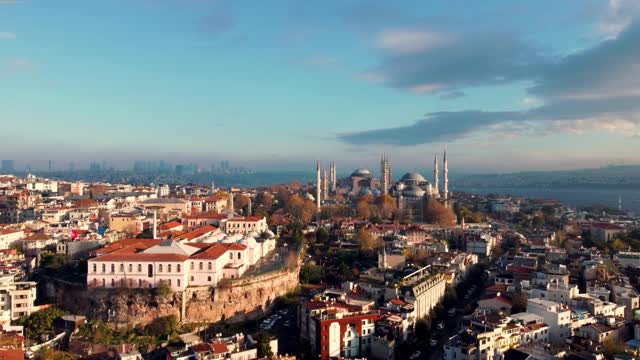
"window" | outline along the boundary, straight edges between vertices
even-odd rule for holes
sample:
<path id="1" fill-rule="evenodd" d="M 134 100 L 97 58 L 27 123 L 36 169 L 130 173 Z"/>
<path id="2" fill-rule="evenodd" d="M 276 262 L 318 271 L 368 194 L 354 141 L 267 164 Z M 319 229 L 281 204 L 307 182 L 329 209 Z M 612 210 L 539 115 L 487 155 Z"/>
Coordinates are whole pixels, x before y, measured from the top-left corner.
<path id="1" fill-rule="evenodd" d="M 133 271 L 133 265 L 131 264 L 129 264 L 129 272 L 132 273 Z"/>
<path id="2" fill-rule="evenodd" d="M 212 263 L 210 262 L 208 262 L 208 270 L 212 270 Z"/>
<path id="3" fill-rule="evenodd" d="M 172 284 L 172 282 L 170 278 L 168 281 L 168 285 L 171 286 Z"/>
<path id="4" fill-rule="evenodd" d="M 150 264 L 148 266 L 148 277 L 153 277 L 153 266 L 154 265 Z"/>
<path id="5" fill-rule="evenodd" d="M 102 287 L 105 287 L 105 279 L 102 279 Z"/>
<path id="6" fill-rule="evenodd" d="M 133 279 L 129 279 L 129 287 L 133 287 Z"/>
<path id="7" fill-rule="evenodd" d="M 138 287 L 142 287 L 142 282 L 140 278 L 138 281 Z"/>
<path id="8" fill-rule="evenodd" d="M 241 259 L 241 254 L 239 251 L 237 254 L 237 258 L 240 259 Z"/>
<path id="9" fill-rule="evenodd" d="M 120 272 L 124 272 L 124 264 L 120 264 Z"/>
<path id="10" fill-rule="evenodd" d="M 190 282 L 191 280 L 193 283 L 194 279 L 194 276 L 191 276 L 190 278 Z"/>
<path id="11" fill-rule="evenodd" d="M 97 264 L 94 263 L 93 266 L 93 271 L 94 273 L 97 272 Z"/>
<path id="12" fill-rule="evenodd" d="M 203 270 L 203 263 L 201 262 L 199 262 L 199 270 Z"/>
<path id="13" fill-rule="evenodd" d="M 169 264 L 167 266 L 167 272 L 169 272 L 169 274 L 172 270 L 172 266 L 173 265 Z"/>
<path id="14" fill-rule="evenodd" d="M 115 285 L 115 279 L 111 279 L 111 287 L 114 287 Z"/>
<path id="15" fill-rule="evenodd" d="M 181 282 L 179 278 L 177 281 L 177 286 L 180 287 L 181 286 Z"/>
<path id="16" fill-rule="evenodd" d="M 193 269 L 194 271 L 194 264 L 195 263 L 191 262 L 191 267 L 190 265 L 192 271 Z"/>
<path id="17" fill-rule="evenodd" d="M 160 265 L 159 263 L 158 270 L 159 273 L 163 271 L 163 267 L 161 263 Z"/>
<path id="18" fill-rule="evenodd" d="M 142 265 L 140 264 L 138 264 L 138 272 L 142 272 Z"/>
<path id="19" fill-rule="evenodd" d="M 233 260 L 233 254 L 234 253 L 230 252 L 230 259 Z"/>
<path id="20" fill-rule="evenodd" d="M 181 272 L 181 265 L 179 264 L 177 264 L 177 269 L 176 270 L 177 272 Z"/>
<path id="21" fill-rule="evenodd" d="M 102 271 L 103 273 L 106 272 L 106 264 L 102 264 Z"/>
<path id="22" fill-rule="evenodd" d="M 207 281 L 211 282 L 211 276 L 208 276 Z"/>

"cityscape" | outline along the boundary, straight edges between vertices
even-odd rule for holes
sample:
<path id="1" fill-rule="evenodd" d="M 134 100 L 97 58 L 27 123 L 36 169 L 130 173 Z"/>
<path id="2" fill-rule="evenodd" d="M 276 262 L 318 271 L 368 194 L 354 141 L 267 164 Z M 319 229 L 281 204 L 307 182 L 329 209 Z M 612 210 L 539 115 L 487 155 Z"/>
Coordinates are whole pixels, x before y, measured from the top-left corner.
<path id="1" fill-rule="evenodd" d="M 34 359 L 165 360 L 340 359 L 405 360 L 640 360 L 640 35 L 640 0 L 439 2 L 347 0 L 312 3 L 283 0 L 262 3 L 239 0 L 131 0 L 40 2 L 0 0 L 0 253 L 0 360 Z"/>

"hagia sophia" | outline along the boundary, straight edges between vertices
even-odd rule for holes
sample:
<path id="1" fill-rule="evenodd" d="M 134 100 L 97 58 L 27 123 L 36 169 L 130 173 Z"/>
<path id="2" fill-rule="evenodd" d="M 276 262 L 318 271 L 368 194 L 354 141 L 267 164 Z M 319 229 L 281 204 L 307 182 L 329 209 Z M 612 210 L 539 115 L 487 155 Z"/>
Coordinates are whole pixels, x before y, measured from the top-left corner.
<path id="1" fill-rule="evenodd" d="M 380 177 L 376 178 L 371 171 L 365 168 L 355 169 L 348 178 L 337 179 L 335 162 L 331 163 L 328 171 L 321 169 L 320 162 L 317 163 L 316 176 L 316 195 L 307 194 L 307 198 L 315 201 L 319 210 L 324 200 L 328 199 L 329 194 L 340 194 L 350 197 L 357 197 L 365 195 L 379 196 L 387 193 L 396 199 L 397 205 L 405 219 L 409 219 L 415 223 L 424 223 L 424 210 L 431 199 L 441 199 L 446 205 L 448 198 L 448 168 L 446 149 L 443 155 L 443 185 L 441 190 L 439 185 L 438 156 L 434 155 L 433 172 L 433 183 L 429 182 L 424 176 L 416 172 L 409 172 L 405 174 L 396 182 L 392 184 L 392 174 L 388 158 L 383 155 L 380 164 Z"/>

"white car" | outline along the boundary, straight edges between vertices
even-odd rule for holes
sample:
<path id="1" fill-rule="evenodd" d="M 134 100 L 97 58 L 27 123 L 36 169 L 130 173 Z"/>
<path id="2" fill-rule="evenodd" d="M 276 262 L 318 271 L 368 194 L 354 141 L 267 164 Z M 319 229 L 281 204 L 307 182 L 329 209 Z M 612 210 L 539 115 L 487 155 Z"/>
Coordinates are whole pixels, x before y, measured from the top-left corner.
<path id="1" fill-rule="evenodd" d="M 410 358 L 411 360 L 418 359 L 420 357 L 421 353 L 421 351 L 417 350 L 419 351 L 417 351 L 410 356 Z"/>

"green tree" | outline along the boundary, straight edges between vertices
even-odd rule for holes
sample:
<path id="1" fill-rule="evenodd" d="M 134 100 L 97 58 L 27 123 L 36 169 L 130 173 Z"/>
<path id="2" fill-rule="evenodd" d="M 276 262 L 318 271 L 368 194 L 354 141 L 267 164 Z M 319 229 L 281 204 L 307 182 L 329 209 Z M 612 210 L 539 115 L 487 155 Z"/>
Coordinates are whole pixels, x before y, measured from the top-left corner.
<path id="1" fill-rule="evenodd" d="M 32 313 L 24 322 L 24 324 L 27 330 L 27 334 L 28 338 L 38 343 L 48 340 L 54 334 L 54 320 L 66 314 L 64 311 L 55 307 L 51 307 L 40 311 Z"/>
<path id="2" fill-rule="evenodd" d="M 257 338 L 257 354 L 259 358 L 272 358 L 274 355 L 271 348 L 270 343 L 270 338 L 267 334 L 261 333 L 260 333 Z"/>
<path id="3" fill-rule="evenodd" d="M 319 243 L 325 243 L 327 242 L 329 237 L 329 233 L 327 229 L 325 228 L 320 228 L 316 233 L 316 241 Z"/>
<path id="4" fill-rule="evenodd" d="M 306 283 L 318 284 L 322 282 L 325 276 L 324 269 L 316 265 L 309 264 L 302 266 L 300 273 L 300 278 L 301 282 Z"/>

